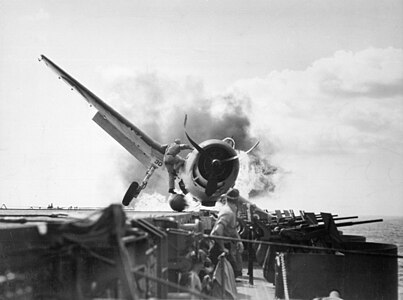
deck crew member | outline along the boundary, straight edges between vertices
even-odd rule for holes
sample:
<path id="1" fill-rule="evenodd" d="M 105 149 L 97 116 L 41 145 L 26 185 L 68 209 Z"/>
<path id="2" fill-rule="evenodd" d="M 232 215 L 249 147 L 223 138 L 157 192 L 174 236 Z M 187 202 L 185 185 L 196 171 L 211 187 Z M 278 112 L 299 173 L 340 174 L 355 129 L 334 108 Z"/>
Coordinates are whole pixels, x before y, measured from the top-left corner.
<path id="1" fill-rule="evenodd" d="M 230 237 L 236 239 L 240 239 L 240 236 L 237 230 L 236 226 L 239 192 L 237 189 L 231 189 L 228 193 L 223 195 L 225 202 L 219 212 L 217 220 L 211 232 L 211 235 Z M 216 239 L 214 247 L 210 251 L 212 261 L 215 265 L 217 262 L 217 257 L 224 251 L 228 253 L 228 260 L 231 264 L 234 270 L 235 277 L 242 276 L 242 263 L 237 262 L 236 256 L 237 252 L 242 253 L 244 249 L 243 244 L 241 241 L 224 242 L 224 240 Z"/>
<path id="2" fill-rule="evenodd" d="M 187 149 L 191 150 L 193 149 L 190 145 L 186 144 L 181 144 L 180 139 L 175 139 L 174 143 L 169 144 L 166 149 L 164 157 L 164 163 L 167 169 L 169 176 L 169 193 L 176 194 L 174 190 L 175 186 L 175 180 L 177 173 L 181 166 L 185 163 L 185 159 L 179 156 L 180 151 Z"/>
<path id="3" fill-rule="evenodd" d="M 187 254 L 185 258 L 190 265 L 190 270 L 181 274 L 179 282 L 181 285 L 191 289 L 197 292 L 201 293 L 204 287 L 206 280 L 201 281 L 200 274 L 201 270 L 203 270 L 206 262 L 209 260 L 205 251 L 201 249 L 197 249 L 199 250 L 194 250 Z M 200 297 L 192 295 L 190 299 L 200 299 Z M 206 277 L 210 277 L 207 274 Z"/>

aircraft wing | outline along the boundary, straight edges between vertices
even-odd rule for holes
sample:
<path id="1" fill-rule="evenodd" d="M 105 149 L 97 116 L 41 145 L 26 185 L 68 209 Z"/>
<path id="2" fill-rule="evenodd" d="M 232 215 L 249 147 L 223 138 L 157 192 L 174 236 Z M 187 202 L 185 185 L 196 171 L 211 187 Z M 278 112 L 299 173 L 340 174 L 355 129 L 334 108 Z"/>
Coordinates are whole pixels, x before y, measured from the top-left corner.
<path id="1" fill-rule="evenodd" d="M 71 88 L 76 90 L 80 95 L 84 97 L 86 101 L 95 107 L 98 111 L 93 119 L 96 123 L 118 142 L 148 169 L 152 164 L 157 168 L 163 167 L 163 157 L 165 149 L 164 146 L 154 140 L 139 129 L 93 93 L 59 67 L 45 56 L 41 54 L 41 60 L 43 60 L 48 67 L 58 74 L 59 78 L 66 82 Z"/>

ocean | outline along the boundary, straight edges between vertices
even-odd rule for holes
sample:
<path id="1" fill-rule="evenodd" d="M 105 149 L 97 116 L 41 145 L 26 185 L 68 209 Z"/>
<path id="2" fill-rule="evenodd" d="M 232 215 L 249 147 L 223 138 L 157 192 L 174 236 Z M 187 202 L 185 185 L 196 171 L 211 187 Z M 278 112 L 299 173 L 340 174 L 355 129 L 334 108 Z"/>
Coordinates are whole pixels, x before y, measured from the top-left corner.
<path id="1" fill-rule="evenodd" d="M 360 216 L 358 220 L 368 220 L 382 218 L 384 222 L 365 224 L 347 227 L 343 227 L 342 230 L 344 234 L 349 234 L 365 236 L 367 238 L 366 242 L 372 242 L 388 244 L 394 244 L 398 246 L 398 254 L 403 256 L 403 217 L 393 217 L 371 216 L 366 217 Z M 403 257 L 398 260 L 398 287 L 399 299 L 403 300 Z"/>

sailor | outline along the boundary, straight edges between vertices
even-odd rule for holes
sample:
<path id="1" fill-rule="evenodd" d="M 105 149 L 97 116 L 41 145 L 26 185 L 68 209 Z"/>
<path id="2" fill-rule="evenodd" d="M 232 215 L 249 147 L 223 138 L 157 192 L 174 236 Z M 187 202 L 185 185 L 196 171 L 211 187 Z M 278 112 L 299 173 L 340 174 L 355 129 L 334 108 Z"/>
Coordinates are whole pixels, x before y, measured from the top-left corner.
<path id="1" fill-rule="evenodd" d="M 166 149 L 164 157 L 164 163 L 167 169 L 169 176 L 169 193 L 176 194 L 174 190 L 175 186 L 175 180 L 177 173 L 181 166 L 185 163 L 185 159 L 179 156 L 180 151 L 187 149 L 191 150 L 193 149 L 190 145 L 186 144 L 181 144 L 180 139 L 175 139 L 173 143 L 169 144 Z"/>
<path id="2" fill-rule="evenodd" d="M 244 249 L 242 241 L 235 241 L 240 239 L 240 236 L 237 230 L 237 216 L 239 193 L 238 189 L 233 189 L 222 196 L 226 202 L 220 209 L 217 220 L 211 232 L 211 235 L 228 237 L 236 239 L 234 241 L 228 242 L 218 239 L 215 240 L 215 244 L 210 251 L 212 263 L 217 264 L 218 256 L 223 252 L 228 253 L 227 259 L 231 264 L 233 268 L 235 277 L 242 276 L 242 262 L 238 262 L 236 258 L 238 253 L 242 253 Z"/>
<path id="3" fill-rule="evenodd" d="M 199 274 L 204 267 L 205 263 L 209 260 L 205 251 L 201 249 L 197 249 L 199 250 L 194 250 L 187 254 L 185 258 L 187 262 L 188 262 L 190 266 L 190 270 L 181 274 L 179 281 L 180 285 L 187 287 L 200 293 L 204 287 L 206 283 L 202 283 L 201 278 L 200 280 Z M 192 295 L 190 299 L 201 299 Z M 203 280 L 203 282 L 207 282 L 207 280 Z"/>

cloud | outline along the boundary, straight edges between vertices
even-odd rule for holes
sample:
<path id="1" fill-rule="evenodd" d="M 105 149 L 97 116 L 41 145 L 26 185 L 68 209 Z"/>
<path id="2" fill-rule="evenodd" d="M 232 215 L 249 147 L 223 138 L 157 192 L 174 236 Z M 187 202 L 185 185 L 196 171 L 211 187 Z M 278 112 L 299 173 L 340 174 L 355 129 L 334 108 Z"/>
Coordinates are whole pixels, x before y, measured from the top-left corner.
<path id="1" fill-rule="evenodd" d="M 201 141 L 210 138 L 222 138 L 233 135 L 237 143 L 237 148 L 247 149 L 257 140 L 262 141 L 257 154 L 268 159 L 262 165 L 256 164 L 249 168 L 253 171 L 260 170 L 253 184 L 249 182 L 250 174 L 246 176 L 245 189 L 254 190 L 260 186 L 272 192 L 281 194 L 282 179 L 290 164 L 283 168 L 282 162 L 276 160 L 276 156 L 291 157 L 296 164 L 305 156 L 309 162 L 318 161 L 318 157 L 345 157 L 339 161 L 348 164 L 356 157 L 371 157 L 371 153 L 384 149 L 402 156 L 403 122 L 403 95 L 401 90 L 403 59 L 403 51 L 398 49 L 370 49 L 356 52 L 338 51 L 333 56 L 316 60 L 305 70 L 299 71 L 287 70 L 271 72 L 266 77 L 245 79 L 236 82 L 224 93 L 217 95 L 209 95 L 201 81 L 190 77 L 179 80 L 154 72 L 132 74 L 116 67 L 111 77 L 109 103 L 135 124 L 161 143 L 168 143 L 177 136 L 186 142 L 183 129 L 183 117 L 188 114 L 188 131 L 196 141 Z M 126 181 L 141 180 L 144 175 L 144 168 L 128 155 L 119 159 L 122 176 Z M 306 168 L 313 168 L 308 164 L 294 171 L 295 182 L 306 176 Z M 330 165 L 340 174 L 339 166 L 323 160 L 323 170 L 318 166 L 320 174 L 326 174 Z M 148 187 L 164 194 L 167 188 L 157 188 L 158 179 L 152 179 Z M 268 172 L 269 181 L 260 177 L 261 171 Z M 275 175 L 269 171 L 275 169 Z"/>
<path id="2" fill-rule="evenodd" d="M 133 70 L 127 67 L 120 66 L 116 65 L 111 65 L 113 66 L 106 66 L 108 67 L 103 66 L 98 68 L 98 73 L 100 73 L 103 78 L 108 84 L 112 84 L 128 77 L 133 76 L 135 75 Z"/>
<path id="3" fill-rule="evenodd" d="M 331 96 L 346 97 L 354 97 L 383 98 L 403 95 L 403 87 L 402 82 L 403 76 L 402 69 L 403 65 L 402 60 L 402 51 L 397 49 L 390 48 L 386 49 L 377 49 L 371 48 L 356 53 L 352 52 L 340 51 L 336 52 L 333 57 L 319 60 L 314 63 L 311 69 L 313 73 L 317 74 L 320 88 L 322 92 Z"/>
<path id="4" fill-rule="evenodd" d="M 26 15 L 21 17 L 21 20 L 27 22 L 33 22 L 42 21 L 50 19 L 50 15 L 45 9 L 41 8 L 40 7 L 37 11 L 30 15 Z"/>
<path id="5" fill-rule="evenodd" d="M 278 149 L 295 153 L 339 153 L 367 151 L 368 148 L 386 142 L 391 149 L 402 148 L 398 141 L 403 139 L 403 71 L 403 50 L 394 48 L 380 49 L 372 48 L 357 52 L 338 51 L 333 56 L 316 60 L 308 69 L 301 71 L 288 70 L 272 72 L 264 78 L 243 79 L 235 83 L 230 89 L 250 98 L 253 118 L 251 129 L 255 135 L 268 135 Z"/>

